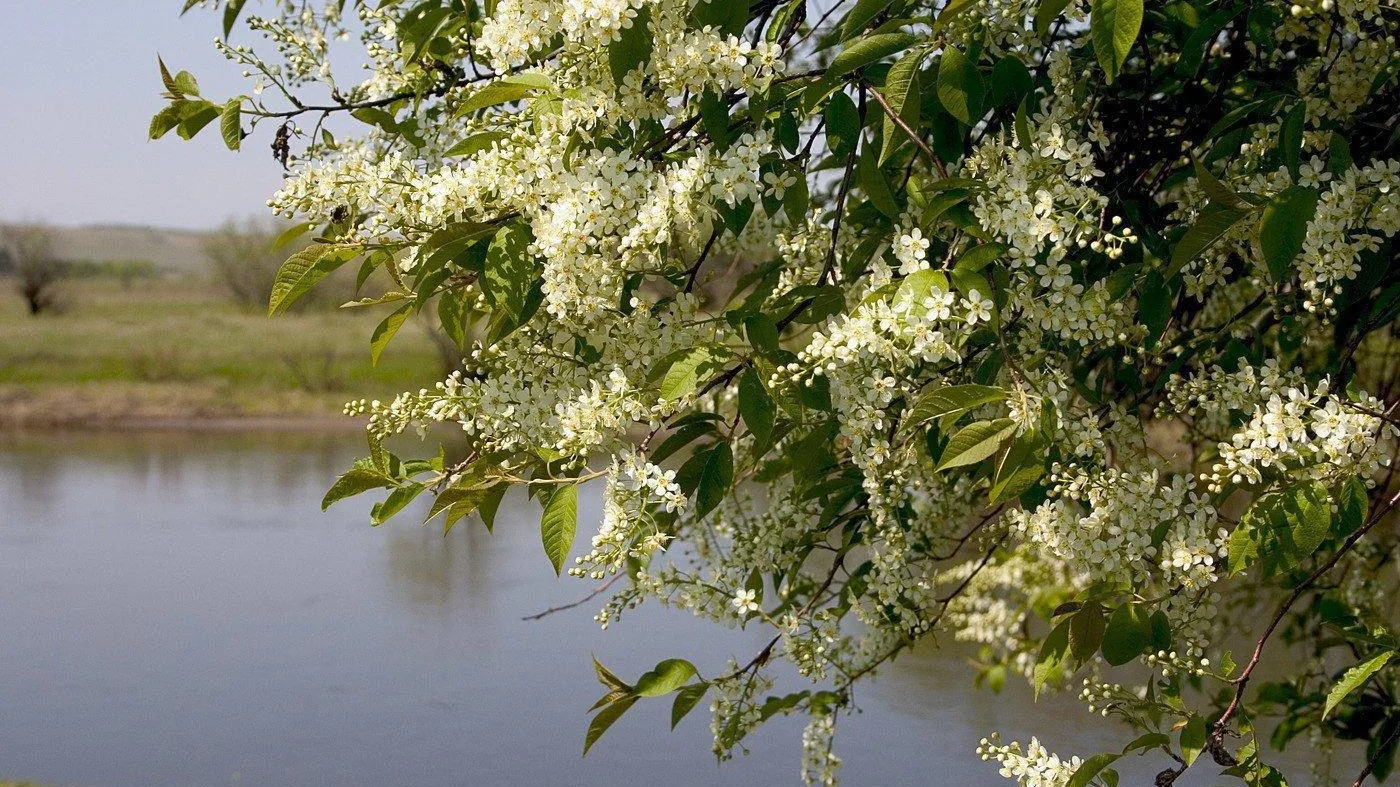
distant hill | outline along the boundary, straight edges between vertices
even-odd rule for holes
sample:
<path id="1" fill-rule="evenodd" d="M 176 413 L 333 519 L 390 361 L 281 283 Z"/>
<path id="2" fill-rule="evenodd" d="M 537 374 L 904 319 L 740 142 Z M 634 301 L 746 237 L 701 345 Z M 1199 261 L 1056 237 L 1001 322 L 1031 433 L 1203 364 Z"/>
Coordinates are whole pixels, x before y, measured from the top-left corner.
<path id="1" fill-rule="evenodd" d="M 208 232 L 140 226 L 108 225 L 92 225 L 77 227 L 51 227 L 55 256 L 69 260 L 112 261 L 117 260 L 148 260 L 163 270 L 184 273 L 205 273 L 209 268 L 209 262 L 201 248 Z"/>
<path id="2" fill-rule="evenodd" d="M 202 275 L 210 271 L 210 262 L 203 250 L 204 241 L 213 231 L 203 231 L 129 225 L 91 225 L 72 227 L 46 225 L 45 230 L 51 235 L 53 255 L 60 259 L 77 262 L 148 261 L 161 270 L 173 273 Z M 0 235 L 8 227 L 21 227 L 26 225 L 0 223 Z"/>

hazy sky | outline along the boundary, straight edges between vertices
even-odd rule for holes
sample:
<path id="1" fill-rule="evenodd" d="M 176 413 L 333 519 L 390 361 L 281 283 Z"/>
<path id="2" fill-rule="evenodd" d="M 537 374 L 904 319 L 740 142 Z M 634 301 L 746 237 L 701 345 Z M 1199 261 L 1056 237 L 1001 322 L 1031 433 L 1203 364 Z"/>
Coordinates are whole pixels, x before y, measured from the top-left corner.
<path id="1" fill-rule="evenodd" d="M 0 156 L 0 221 L 36 220 L 59 224 L 120 223 L 195 228 L 213 227 L 227 218 L 265 212 L 265 201 L 281 182 L 281 168 L 272 159 L 261 131 L 236 154 L 223 147 L 216 123 L 193 141 L 181 141 L 173 132 L 158 142 L 146 139 L 150 117 L 163 106 L 156 57 L 158 51 L 173 70 L 183 68 L 197 75 L 203 93 L 216 99 L 247 92 L 238 68 L 224 60 L 211 45 L 220 24 L 215 14 L 197 9 L 180 18 L 181 0 L 0 0 Z"/>

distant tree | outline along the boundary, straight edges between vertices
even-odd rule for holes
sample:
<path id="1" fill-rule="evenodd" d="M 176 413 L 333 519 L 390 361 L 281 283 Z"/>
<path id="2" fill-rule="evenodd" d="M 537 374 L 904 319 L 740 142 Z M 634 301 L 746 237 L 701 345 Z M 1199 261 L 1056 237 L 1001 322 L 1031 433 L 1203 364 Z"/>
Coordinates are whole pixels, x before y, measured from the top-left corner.
<path id="1" fill-rule="evenodd" d="M 203 244 L 203 249 L 218 280 L 233 300 L 243 307 L 250 309 L 259 309 L 265 306 L 276 273 L 286 253 L 273 248 L 280 232 L 275 222 L 254 218 L 242 221 L 230 220 L 208 237 Z"/>
<path id="2" fill-rule="evenodd" d="M 52 253 L 53 234 L 46 226 L 26 226 L 7 229 L 0 243 L 5 249 L 6 264 L 0 265 L 0 269 L 8 272 L 13 277 L 16 290 L 24 299 L 31 315 L 54 310 L 58 302 L 60 284 L 67 274 L 65 263 Z"/>
<path id="3" fill-rule="evenodd" d="M 299 232 L 290 230 L 286 224 L 271 218 L 250 217 L 243 220 L 231 219 L 208 236 L 202 245 L 216 278 L 234 301 L 244 308 L 255 310 L 265 309 L 278 271 L 287 255 L 307 246 L 306 226 Z M 346 275 L 332 277 L 316 292 L 310 293 L 305 303 L 299 302 L 297 308 L 338 305 L 355 297 L 354 280 Z"/>

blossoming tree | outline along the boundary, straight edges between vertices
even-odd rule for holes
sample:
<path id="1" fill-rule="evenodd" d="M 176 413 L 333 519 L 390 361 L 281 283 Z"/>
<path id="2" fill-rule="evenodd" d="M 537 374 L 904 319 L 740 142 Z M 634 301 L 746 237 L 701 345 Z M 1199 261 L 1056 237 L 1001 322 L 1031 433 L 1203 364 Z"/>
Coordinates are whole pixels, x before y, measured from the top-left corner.
<path id="1" fill-rule="evenodd" d="M 1119 757 L 1152 757 L 1159 786 L 1206 762 L 1248 785 L 1284 784 L 1272 753 L 1300 736 L 1322 750 L 1344 739 L 1334 763 L 1358 784 L 1391 771 L 1400 734 L 1394 457 L 1400 413 L 1400 265 L 1400 83 L 1395 0 L 828 0 L 278 0 L 258 9 L 237 0 L 204 1 L 222 12 L 220 48 L 253 82 L 249 94 L 211 101 L 190 74 L 160 68 L 169 104 L 152 120 L 152 137 L 217 127 L 230 148 L 266 143 L 291 174 L 268 204 L 316 239 L 280 269 L 269 308 L 276 315 L 334 269 L 352 263 L 392 284 L 349 305 L 386 313 L 371 335 L 375 359 L 410 315 L 428 310 L 462 351 L 468 371 L 389 402 L 352 402 L 347 412 L 369 416 L 369 454 L 335 482 L 324 503 L 377 489 L 376 524 L 423 495 L 447 528 L 475 513 L 488 525 L 511 486 L 539 502 L 543 550 L 554 570 L 604 583 L 603 628 L 649 601 L 772 633 L 765 647 L 725 664 L 695 665 L 675 653 L 632 680 L 596 666 L 606 692 L 586 730 L 585 749 L 636 702 L 669 696 L 675 721 L 706 701 L 721 759 L 775 713 L 808 716 L 801 771 L 808 782 L 832 784 L 840 762 L 831 741 L 856 685 L 921 641 L 971 642 L 992 690 L 1014 677 L 1045 690 L 1076 689 L 1091 713 L 1124 722 L 1124 748 L 1079 759 L 989 737 L 979 751 L 1024 785 L 1114 785 Z M 382 447 L 386 437 L 443 423 L 465 433 L 467 453 L 402 459 Z M 579 488 L 601 487 L 603 518 L 575 551 Z M 359 51 L 368 77 L 349 81 L 331 64 L 341 50 Z M 1301 669 L 1265 682 L 1259 668 L 1291 647 Z M 808 684 L 778 691 L 775 670 L 794 671 Z"/>

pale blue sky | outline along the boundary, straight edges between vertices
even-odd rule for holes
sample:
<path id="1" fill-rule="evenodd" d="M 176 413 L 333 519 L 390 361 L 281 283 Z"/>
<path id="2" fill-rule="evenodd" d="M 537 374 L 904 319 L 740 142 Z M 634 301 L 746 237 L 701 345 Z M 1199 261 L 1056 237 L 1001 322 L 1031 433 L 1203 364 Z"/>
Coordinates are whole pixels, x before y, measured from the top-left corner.
<path id="1" fill-rule="evenodd" d="M 197 9 L 180 18 L 181 0 L 0 0 L 0 165 L 0 221 L 42 221 L 58 224 L 122 223 L 194 228 L 214 227 L 227 218 L 265 212 L 265 201 L 281 182 L 281 173 L 260 133 L 240 153 L 227 152 L 213 126 L 189 143 L 172 134 L 155 143 L 147 139 L 148 120 L 163 104 L 156 62 L 157 51 L 173 69 L 186 68 L 198 77 L 203 93 L 214 99 L 247 91 L 238 68 L 224 60 L 211 45 L 220 23 L 215 14 Z"/>

